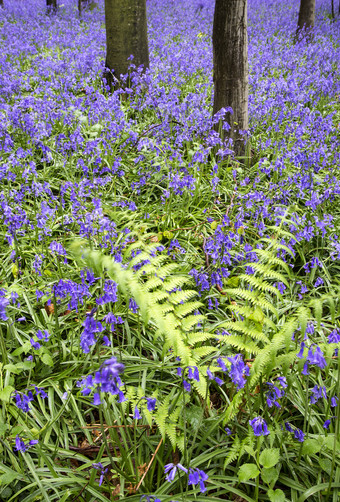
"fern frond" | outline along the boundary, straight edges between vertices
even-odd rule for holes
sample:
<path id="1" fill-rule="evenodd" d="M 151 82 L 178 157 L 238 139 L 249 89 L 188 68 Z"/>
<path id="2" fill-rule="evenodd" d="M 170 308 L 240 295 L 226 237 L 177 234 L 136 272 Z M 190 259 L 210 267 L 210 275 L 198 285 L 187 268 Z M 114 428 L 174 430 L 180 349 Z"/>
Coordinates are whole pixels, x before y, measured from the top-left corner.
<path id="1" fill-rule="evenodd" d="M 267 282 L 258 278 L 253 275 L 241 274 L 237 277 L 245 282 L 249 284 L 254 288 L 264 293 L 270 293 L 268 292 L 275 294 L 276 296 L 279 295 L 279 291 L 275 287 L 271 285 Z"/>
<path id="2" fill-rule="evenodd" d="M 220 327 L 233 331 L 239 332 L 257 340 L 262 341 L 265 343 L 269 343 L 270 341 L 266 335 L 261 331 L 258 330 L 253 327 L 249 327 L 245 322 L 239 321 L 235 321 L 237 322 L 226 322 L 219 325 Z"/>

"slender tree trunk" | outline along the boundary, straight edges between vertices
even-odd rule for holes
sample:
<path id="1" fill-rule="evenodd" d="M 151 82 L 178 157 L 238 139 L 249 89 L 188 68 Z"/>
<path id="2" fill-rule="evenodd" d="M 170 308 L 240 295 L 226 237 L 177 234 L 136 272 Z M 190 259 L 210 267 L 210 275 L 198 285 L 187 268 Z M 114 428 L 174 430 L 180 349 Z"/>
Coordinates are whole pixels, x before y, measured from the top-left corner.
<path id="1" fill-rule="evenodd" d="M 334 20 L 335 16 L 334 1 L 335 0 L 331 0 L 331 9 L 332 17 Z"/>
<path id="2" fill-rule="evenodd" d="M 133 55 L 133 62 L 137 67 L 144 64 L 144 68 L 148 68 L 149 64 L 149 57 L 147 31 L 146 0 L 105 0 L 106 39 L 107 45 L 105 78 L 110 88 L 119 83 L 120 75 L 128 73 L 129 66 L 131 62 L 128 58 Z"/>
<path id="3" fill-rule="evenodd" d="M 57 10 L 57 0 L 46 0 L 47 12 L 50 13 L 55 13 Z"/>
<path id="4" fill-rule="evenodd" d="M 298 22 L 297 35 L 303 28 L 310 29 L 314 27 L 315 19 L 315 0 L 301 0 L 299 14 Z"/>
<path id="5" fill-rule="evenodd" d="M 4 7 L 4 5 L 3 0 L 0 0 L 0 7 Z"/>
<path id="6" fill-rule="evenodd" d="M 234 141 L 234 151 L 237 156 L 245 155 L 245 135 L 241 133 L 248 130 L 248 48 L 247 25 L 247 0 L 216 0 L 215 7 L 213 29 L 213 55 L 214 77 L 214 97 L 213 114 L 217 113 L 222 108 L 231 107 L 234 114 L 227 113 L 227 119 L 230 123 L 231 128 L 228 134 Z"/>

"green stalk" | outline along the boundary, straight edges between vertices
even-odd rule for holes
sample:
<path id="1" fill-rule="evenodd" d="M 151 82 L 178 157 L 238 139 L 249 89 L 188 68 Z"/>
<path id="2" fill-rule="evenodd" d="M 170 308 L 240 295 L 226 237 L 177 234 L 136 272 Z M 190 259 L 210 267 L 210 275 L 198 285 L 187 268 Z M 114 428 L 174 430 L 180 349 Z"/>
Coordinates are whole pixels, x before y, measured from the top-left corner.
<path id="1" fill-rule="evenodd" d="M 0 323 L 0 346 L 2 357 L 2 361 L 4 365 L 8 364 L 8 355 L 4 337 L 1 325 Z"/>
<path id="2" fill-rule="evenodd" d="M 327 493 L 326 498 L 326 502 L 328 502 L 331 491 L 332 479 L 334 471 L 335 466 L 335 462 L 337 450 L 337 442 L 339 434 L 339 428 L 340 422 L 339 411 L 338 411 L 336 419 L 335 429 L 334 436 L 334 442 L 332 455 L 331 474 L 330 472 L 329 484 Z M 338 355 L 338 360 L 337 385 L 337 395 L 339 395 L 340 389 L 340 359 Z"/>

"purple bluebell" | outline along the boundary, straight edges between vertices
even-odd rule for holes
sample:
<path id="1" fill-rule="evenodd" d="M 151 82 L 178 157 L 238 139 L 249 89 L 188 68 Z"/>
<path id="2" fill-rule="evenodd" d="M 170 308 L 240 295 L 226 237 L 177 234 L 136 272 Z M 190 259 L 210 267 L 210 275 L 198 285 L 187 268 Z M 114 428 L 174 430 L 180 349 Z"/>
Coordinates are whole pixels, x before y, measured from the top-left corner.
<path id="1" fill-rule="evenodd" d="M 270 434 L 270 432 L 267 425 L 265 421 L 262 417 L 259 416 L 251 420 L 249 420 L 249 423 L 253 429 L 254 435 L 257 436 L 264 436 Z"/>
<path id="2" fill-rule="evenodd" d="M 246 382 L 246 376 L 249 376 L 250 371 L 248 366 L 244 363 L 241 353 L 227 359 L 232 363 L 229 371 L 229 375 L 233 382 L 237 386 L 237 390 L 239 390 L 245 386 Z"/>
<path id="3" fill-rule="evenodd" d="M 166 475 L 166 479 L 168 482 L 172 482 L 173 481 L 178 470 L 181 470 L 187 474 L 188 472 L 188 470 L 179 463 L 175 464 L 173 463 L 169 463 L 164 466 L 164 473 L 168 475 Z"/>
<path id="4" fill-rule="evenodd" d="M 108 470 L 108 468 L 104 468 L 101 462 L 97 462 L 99 463 L 94 463 L 93 462 L 92 467 L 98 470 L 100 470 L 99 486 L 101 486 L 102 483 L 106 473 Z"/>
<path id="5" fill-rule="evenodd" d="M 208 475 L 203 471 L 197 468 L 190 468 L 189 471 L 188 482 L 189 486 L 190 484 L 194 486 L 198 484 L 200 485 L 200 489 L 201 493 L 205 493 L 206 489 L 204 482 L 208 480 Z"/>
<path id="6" fill-rule="evenodd" d="M 318 400 L 323 398 L 327 399 L 326 387 L 324 386 L 318 386 L 316 385 L 311 389 L 312 395 L 310 398 L 310 402 L 311 404 L 315 404 Z"/>
<path id="7" fill-rule="evenodd" d="M 19 436 L 20 435 L 17 435 L 15 441 L 15 451 L 20 451 L 25 452 L 31 447 L 39 443 L 39 441 L 37 440 L 30 440 L 26 445 L 24 442 Z"/>
<path id="8" fill-rule="evenodd" d="M 155 399 L 157 398 L 145 398 L 147 402 L 147 410 L 151 412 L 155 410 L 157 400 Z"/>

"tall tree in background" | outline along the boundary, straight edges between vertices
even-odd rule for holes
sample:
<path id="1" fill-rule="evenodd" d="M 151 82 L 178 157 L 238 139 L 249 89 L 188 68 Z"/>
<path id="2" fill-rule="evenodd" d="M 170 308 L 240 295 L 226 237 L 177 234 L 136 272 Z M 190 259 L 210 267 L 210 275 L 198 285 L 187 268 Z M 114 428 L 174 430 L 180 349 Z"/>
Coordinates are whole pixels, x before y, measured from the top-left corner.
<path id="1" fill-rule="evenodd" d="M 245 137 L 239 131 L 248 131 L 248 48 L 247 25 L 247 0 L 216 0 L 213 27 L 213 61 L 214 97 L 213 114 L 217 113 L 221 108 L 230 106 L 233 110 L 233 114 L 227 116 L 231 126 L 229 133 L 234 142 L 234 150 L 237 155 L 245 155 Z"/>
<path id="2" fill-rule="evenodd" d="M 131 61 L 127 59 L 133 54 L 133 62 L 137 67 L 143 64 L 146 69 L 149 65 L 149 57 L 147 31 L 146 0 L 105 0 L 106 40 L 107 47 L 106 58 L 106 68 L 104 75 L 108 84 L 111 88 L 119 83 L 120 75 L 127 73 Z"/>
<path id="3" fill-rule="evenodd" d="M 310 29 L 314 27 L 315 19 L 315 0 L 301 0 L 300 5 L 297 32 L 298 34 L 303 28 Z"/>
<path id="4" fill-rule="evenodd" d="M 3 0 L 0 0 L 0 7 L 3 7 L 4 5 Z"/>
<path id="5" fill-rule="evenodd" d="M 46 0 L 47 12 L 50 13 L 55 13 L 57 10 L 57 0 Z"/>

